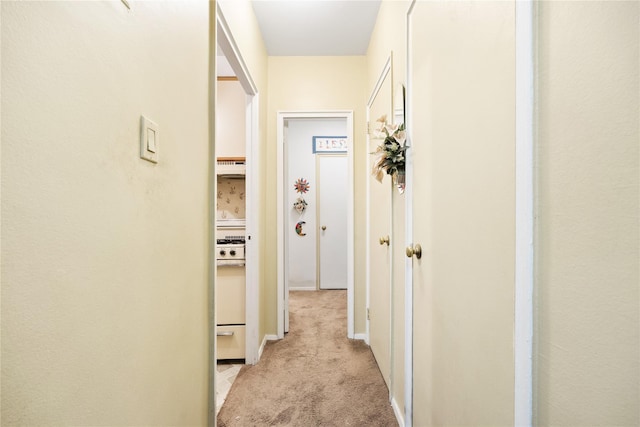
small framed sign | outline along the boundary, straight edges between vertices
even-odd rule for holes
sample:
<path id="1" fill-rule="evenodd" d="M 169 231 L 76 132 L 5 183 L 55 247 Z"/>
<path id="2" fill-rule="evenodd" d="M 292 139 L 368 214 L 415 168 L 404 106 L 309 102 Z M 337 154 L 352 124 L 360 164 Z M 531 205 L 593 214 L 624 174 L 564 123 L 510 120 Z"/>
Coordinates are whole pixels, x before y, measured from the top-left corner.
<path id="1" fill-rule="evenodd" d="M 347 136 L 313 136 L 313 153 L 347 153 Z"/>

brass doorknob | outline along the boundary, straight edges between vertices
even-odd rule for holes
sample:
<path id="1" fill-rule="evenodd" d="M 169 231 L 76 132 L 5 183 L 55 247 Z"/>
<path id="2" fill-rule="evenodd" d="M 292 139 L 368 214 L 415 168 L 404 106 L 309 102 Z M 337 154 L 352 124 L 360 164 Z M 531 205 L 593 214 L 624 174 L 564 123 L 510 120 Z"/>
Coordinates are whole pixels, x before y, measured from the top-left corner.
<path id="1" fill-rule="evenodd" d="M 387 236 L 379 238 L 379 244 L 381 245 L 386 244 L 388 247 L 390 243 L 390 239 L 388 235 Z"/>
<path id="2" fill-rule="evenodd" d="M 323 225 L 321 228 L 324 232 L 325 231 L 327 227 Z"/>
<path id="3" fill-rule="evenodd" d="M 412 247 L 413 246 L 408 246 L 406 249 L 406 256 L 410 258 L 415 255 L 417 259 L 420 259 L 422 254 L 422 250 L 421 245 L 417 244 Z"/>

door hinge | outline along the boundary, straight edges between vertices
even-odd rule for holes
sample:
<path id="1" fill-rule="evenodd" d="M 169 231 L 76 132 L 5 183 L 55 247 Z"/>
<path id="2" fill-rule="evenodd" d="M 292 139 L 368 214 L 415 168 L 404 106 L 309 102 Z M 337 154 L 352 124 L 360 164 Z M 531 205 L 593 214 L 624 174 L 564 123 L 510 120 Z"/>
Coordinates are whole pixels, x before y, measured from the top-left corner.
<path id="1" fill-rule="evenodd" d="M 367 308 L 367 320 L 370 320 L 370 310 L 371 309 Z"/>

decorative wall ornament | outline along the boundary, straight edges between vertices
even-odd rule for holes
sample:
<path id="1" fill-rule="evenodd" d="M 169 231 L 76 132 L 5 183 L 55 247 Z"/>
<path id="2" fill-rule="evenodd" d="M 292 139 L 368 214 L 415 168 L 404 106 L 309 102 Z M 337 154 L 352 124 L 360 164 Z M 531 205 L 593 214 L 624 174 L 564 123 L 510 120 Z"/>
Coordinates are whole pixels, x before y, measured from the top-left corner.
<path id="1" fill-rule="evenodd" d="M 387 118 L 385 114 L 376 121 L 381 125 L 376 131 L 375 138 L 383 139 L 383 141 L 372 154 L 377 156 L 372 171 L 372 175 L 381 183 L 385 173 L 392 177 L 400 192 L 403 193 L 405 188 L 405 155 L 407 147 L 405 143 L 406 135 L 404 124 L 399 125 L 391 125 L 386 123 Z"/>
<path id="2" fill-rule="evenodd" d="M 293 205 L 295 210 L 300 214 L 303 214 L 308 204 L 304 199 L 303 197 L 298 197 L 296 201 L 295 201 Z"/>
<path id="3" fill-rule="evenodd" d="M 302 227 L 305 224 L 307 224 L 303 221 L 301 221 L 296 224 L 295 229 L 296 233 L 300 236 L 304 236 L 307 234 L 303 232 Z"/>
<path id="4" fill-rule="evenodd" d="M 303 194 L 308 192 L 310 188 L 310 186 L 307 180 L 303 178 L 299 178 L 294 184 L 294 188 L 298 193 Z"/>
<path id="5" fill-rule="evenodd" d="M 304 194 L 308 192 L 310 188 L 309 182 L 303 178 L 299 178 L 294 184 L 294 188 L 297 193 Z M 293 205 L 294 208 L 301 216 L 304 212 L 308 204 L 301 195 L 296 200 Z M 296 233 L 300 236 L 304 236 L 307 234 L 302 231 L 302 226 L 306 223 L 303 221 L 299 221 L 295 226 Z"/>
<path id="6" fill-rule="evenodd" d="M 312 136 L 313 144 L 313 153 L 347 153 L 347 136 Z"/>

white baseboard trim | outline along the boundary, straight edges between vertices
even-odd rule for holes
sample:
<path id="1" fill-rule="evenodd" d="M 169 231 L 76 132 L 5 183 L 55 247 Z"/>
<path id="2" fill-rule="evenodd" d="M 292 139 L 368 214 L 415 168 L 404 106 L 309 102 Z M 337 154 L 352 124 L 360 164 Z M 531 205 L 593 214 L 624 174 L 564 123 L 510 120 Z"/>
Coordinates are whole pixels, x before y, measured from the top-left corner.
<path id="1" fill-rule="evenodd" d="M 256 363 L 259 361 L 262 355 L 265 346 L 267 341 L 273 341 L 278 340 L 277 335 L 272 335 L 266 334 L 263 338 L 262 342 L 259 348 L 257 361 Z"/>
<path id="2" fill-rule="evenodd" d="M 366 334 L 364 333 L 357 333 L 355 334 L 353 339 L 362 340 L 366 342 L 367 340 Z"/>
<path id="3" fill-rule="evenodd" d="M 265 335 L 259 347 L 257 360 L 256 363 L 260 360 L 267 340 L 267 336 Z"/>
<path id="4" fill-rule="evenodd" d="M 391 403 L 393 410 L 399 425 L 399 427 L 404 427 L 404 422 L 403 413 L 399 407 L 395 398 L 392 398 Z"/>
<path id="5" fill-rule="evenodd" d="M 289 287 L 289 291 L 315 291 L 318 290 L 314 287 Z"/>

